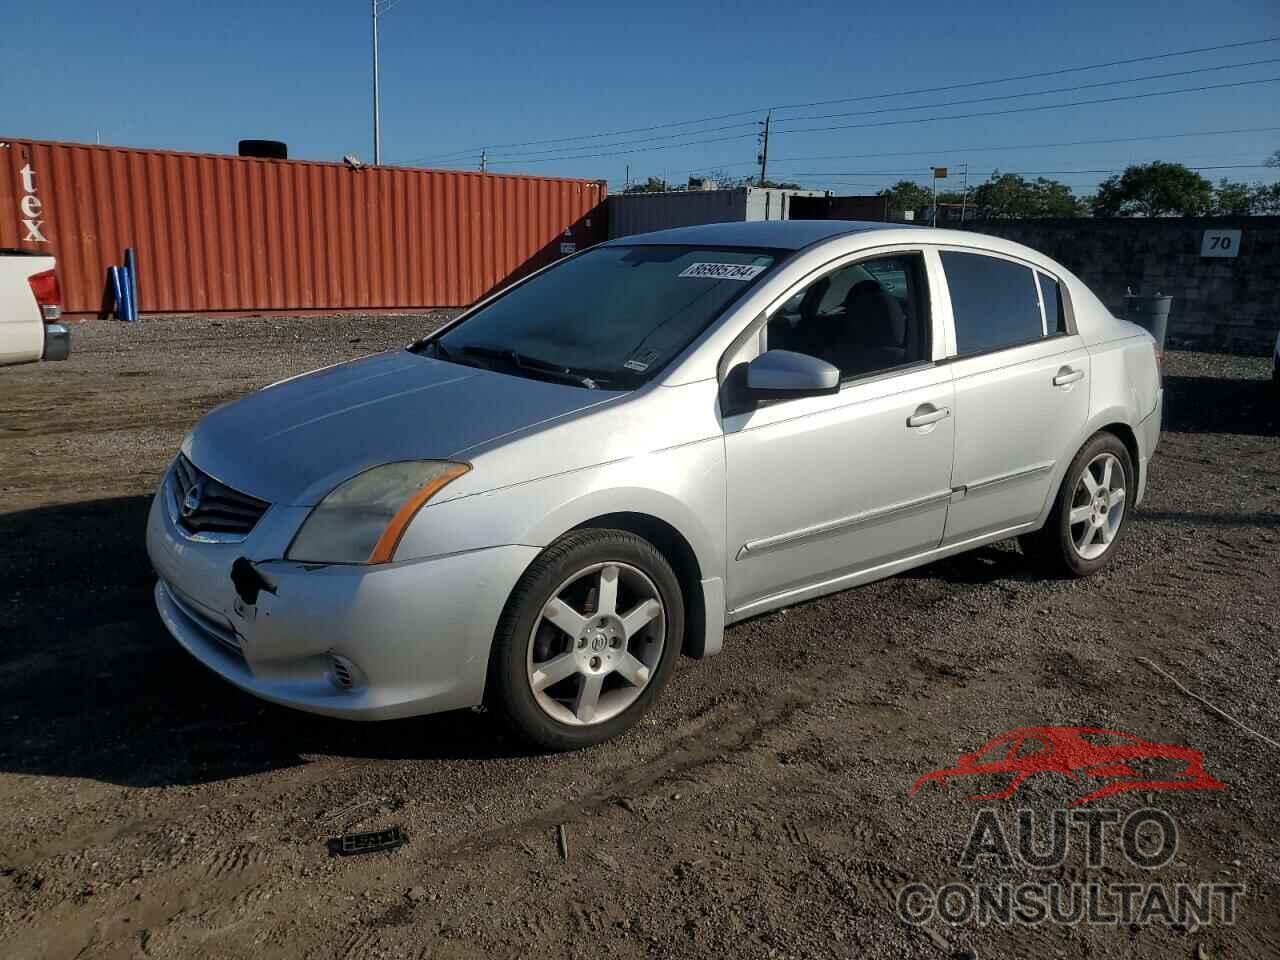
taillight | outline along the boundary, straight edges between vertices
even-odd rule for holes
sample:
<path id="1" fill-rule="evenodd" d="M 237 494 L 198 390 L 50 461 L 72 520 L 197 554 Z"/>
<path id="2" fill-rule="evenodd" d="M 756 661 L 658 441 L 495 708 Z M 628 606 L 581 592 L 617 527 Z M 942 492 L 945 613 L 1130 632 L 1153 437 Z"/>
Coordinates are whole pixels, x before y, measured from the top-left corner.
<path id="1" fill-rule="evenodd" d="M 61 312 L 61 302 L 62 298 L 59 283 L 55 271 L 49 270 L 28 277 L 28 281 L 45 321 L 53 321 L 59 319 Z"/>

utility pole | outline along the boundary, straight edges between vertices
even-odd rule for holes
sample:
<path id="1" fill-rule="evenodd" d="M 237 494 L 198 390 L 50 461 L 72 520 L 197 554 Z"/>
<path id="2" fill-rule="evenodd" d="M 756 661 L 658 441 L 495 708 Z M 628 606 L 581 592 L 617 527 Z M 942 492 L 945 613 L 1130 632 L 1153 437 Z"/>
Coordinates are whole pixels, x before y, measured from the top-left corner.
<path id="1" fill-rule="evenodd" d="M 771 110 L 766 114 L 766 119 L 763 123 L 762 142 L 762 149 L 758 156 L 758 161 L 761 167 L 759 182 L 761 187 L 765 184 L 767 177 L 767 167 L 770 129 L 771 123 Z"/>
<path id="2" fill-rule="evenodd" d="M 480 172 L 484 173 L 487 169 L 487 150 L 482 148 L 480 159 Z"/>
<path id="3" fill-rule="evenodd" d="M 373 56 L 373 166 L 380 165 L 380 102 L 379 79 L 378 0 L 371 0 Z"/>
<path id="4" fill-rule="evenodd" d="M 964 182 L 962 196 L 962 204 L 960 216 L 960 223 L 963 227 L 965 216 L 967 201 L 967 161 L 963 166 Z"/>
<path id="5" fill-rule="evenodd" d="M 630 184 L 630 166 L 628 162 L 625 167 L 625 174 L 624 193 L 629 190 Z"/>

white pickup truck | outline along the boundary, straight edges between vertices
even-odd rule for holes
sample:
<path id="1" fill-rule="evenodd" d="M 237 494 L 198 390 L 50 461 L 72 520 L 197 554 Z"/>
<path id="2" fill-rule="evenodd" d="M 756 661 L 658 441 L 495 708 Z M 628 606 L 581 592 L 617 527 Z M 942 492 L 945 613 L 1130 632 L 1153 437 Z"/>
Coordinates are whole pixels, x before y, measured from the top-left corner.
<path id="1" fill-rule="evenodd" d="M 0 248 L 0 366 L 44 360 L 65 360 L 70 353 L 70 330 L 61 322 L 61 295 L 53 257 L 24 250 Z"/>

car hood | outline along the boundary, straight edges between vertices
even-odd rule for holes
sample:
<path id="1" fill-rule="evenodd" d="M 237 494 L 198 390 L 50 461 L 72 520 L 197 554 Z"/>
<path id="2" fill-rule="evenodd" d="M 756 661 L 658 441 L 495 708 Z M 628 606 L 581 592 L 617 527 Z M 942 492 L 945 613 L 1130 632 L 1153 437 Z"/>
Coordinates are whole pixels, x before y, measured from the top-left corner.
<path id="1" fill-rule="evenodd" d="M 614 399 L 618 394 L 517 377 L 436 360 L 400 350 L 333 366 L 275 384 L 218 408 L 203 418 L 183 443 L 183 453 L 204 472 L 239 490 L 275 504 L 313 505 L 340 483 L 371 466 L 406 459 L 451 459 L 480 444 Z"/>

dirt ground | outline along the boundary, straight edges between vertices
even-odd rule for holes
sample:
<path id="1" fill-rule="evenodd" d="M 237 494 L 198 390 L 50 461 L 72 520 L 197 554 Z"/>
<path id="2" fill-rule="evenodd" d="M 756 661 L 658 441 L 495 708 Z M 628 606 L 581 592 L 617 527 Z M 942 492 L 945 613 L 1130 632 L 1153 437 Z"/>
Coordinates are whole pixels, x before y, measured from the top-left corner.
<path id="1" fill-rule="evenodd" d="M 1259 958 L 1280 956 L 1280 752 L 1222 719 L 1136 660 L 1147 656 L 1244 724 L 1280 740 L 1280 404 L 1265 360 L 1173 351 L 1166 362 L 1166 432 L 1152 467 L 1148 496 L 1107 572 L 1088 582 L 1047 581 L 1031 573 L 1014 544 L 1005 544 L 731 627 L 721 657 L 681 665 L 655 710 L 629 735 L 583 754 L 531 756 L 480 711 L 366 726 L 325 720 L 258 703 L 209 674 L 168 638 L 154 612 L 142 531 L 149 498 L 186 429 L 211 406 L 294 372 L 405 343 L 437 318 L 177 320 L 79 326 L 69 362 L 0 370 L 0 957 L 435 957 L 953 957 Z M 969 801 L 1008 779 L 982 778 L 908 794 L 915 779 L 1013 727 L 1095 725 L 1196 749 L 1225 790 L 1119 794 L 1096 806 L 1164 809 L 1180 829 L 1176 857 L 1154 872 L 1128 865 L 1114 842 L 1096 869 L 1074 839 L 1060 867 L 957 862 L 982 806 L 1011 830 L 1020 807 L 1048 816 L 1089 789 L 1068 778 L 1041 773 L 1007 800 Z M 896 893 L 907 883 L 1122 880 L 1245 884 L 1235 924 L 909 925 L 895 914 Z M 330 859 L 327 837 L 400 824 L 410 841 L 394 853 Z"/>

